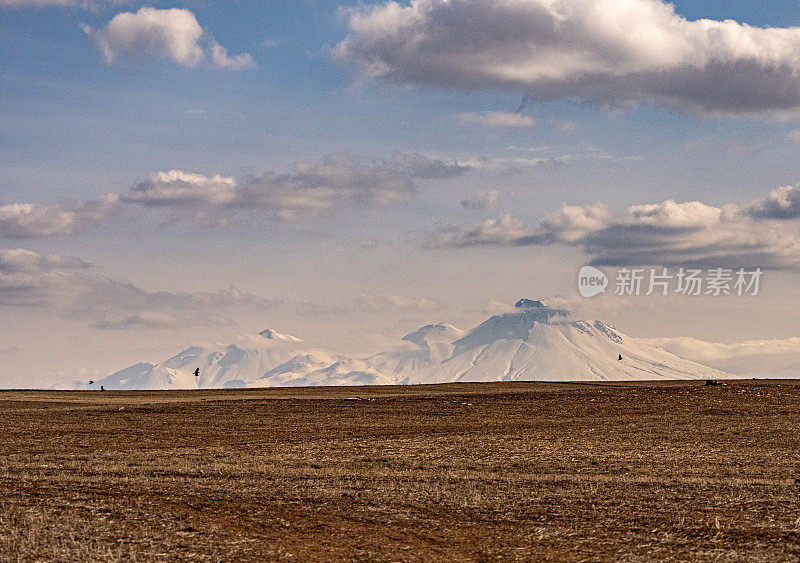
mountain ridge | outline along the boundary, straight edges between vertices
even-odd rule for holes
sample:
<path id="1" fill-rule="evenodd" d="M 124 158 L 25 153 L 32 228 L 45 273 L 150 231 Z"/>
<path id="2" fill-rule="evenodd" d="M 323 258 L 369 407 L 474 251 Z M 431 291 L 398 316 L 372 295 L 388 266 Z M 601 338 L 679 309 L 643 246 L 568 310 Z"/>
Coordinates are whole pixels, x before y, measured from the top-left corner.
<path id="1" fill-rule="evenodd" d="M 410 384 L 468 381 L 627 381 L 653 379 L 704 379 L 733 377 L 728 373 L 679 357 L 642 339 L 627 336 L 600 319 L 574 320 L 567 310 L 550 307 L 541 300 L 521 299 L 515 303 L 513 311 L 492 316 L 468 331 L 443 322 L 426 325 L 402 337 L 395 347 L 364 357 L 349 357 L 312 346 L 297 337 L 267 329 L 236 344 L 207 347 L 193 346 L 160 363 L 139 362 L 92 384 L 76 384 L 74 388 L 139 389 L 177 389 L 339 385 Z"/>

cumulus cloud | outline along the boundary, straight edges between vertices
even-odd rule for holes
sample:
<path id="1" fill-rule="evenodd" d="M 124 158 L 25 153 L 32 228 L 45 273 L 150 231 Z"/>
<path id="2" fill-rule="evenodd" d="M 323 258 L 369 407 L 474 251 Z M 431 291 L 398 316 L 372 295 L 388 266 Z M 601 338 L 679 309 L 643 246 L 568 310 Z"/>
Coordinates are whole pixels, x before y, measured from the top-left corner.
<path id="1" fill-rule="evenodd" d="M 484 211 L 492 209 L 496 206 L 500 196 L 500 192 L 496 190 L 485 192 L 479 192 L 468 198 L 461 201 L 461 206 L 466 209 L 480 211 Z"/>
<path id="2" fill-rule="evenodd" d="M 648 339 L 647 341 L 672 353 L 693 361 L 745 377 L 795 377 L 800 367 L 800 338 L 793 338 L 766 340 L 756 340 L 733 343 L 710 342 L 688 337 L 673 337 L 669 338 Z"/>
<path id="3" fill-rule="evenodd" d="M 458 167 L 407 153 L 399 156 L 397 161 L 388 163 L 384 162 L 360 161 L 342 153 L 329 155 L 315 161 L 296 162 L 289 173 L 268 172 L 262 176 L 239 180 L 232 177 L 215 176 L 211 177 L 179 171 L 160 172 L 145 180 L 121 196 L 122 201 L 152 207 L 162 207 L 188 212 L 194 216 L 217 222 L 243 211 L 268 211 L 278 220 L 293 220 L 315 215 L 347 204 L 370 206 L 393 204 L 410 198 L 416 190 L 413 177 L 445 177 L 462 172 Z"/>
<path id="4" fill-rule="evenodd" d="M 272 308 L 278 303 L 262 299 L 233 288 L 212 292 L 191 293 L 151 292 L 129 283 L 120 282 L 94 272 L 90 265 L 76 258 L 43 254 L 24 249 L 0 249 L 0 307 L 28 307 L 53 311 L 64 317 L 89 321 L 95 328 L 104 330 L 149 327 L 171 327 L 195 324 L 222 325 L 235 324 L 228 313 L 255 308 Z"/>
<path id="5" fill-rule="evenodd" d="M 536 228 L 532 228 L 507 215 L 497 219 L 485 221 L 476 227 L 442 226 L 424 242 L 426 246 L 440 247 L 552 245 L 559 244 L 580 247 L 590 258 L 592 264 L 610 266 L 655 265 L 669 266 L 790 268 L 800 266 L 800 227 L 797 222 L 769 220 L 754 216 L 753 207 L 731 205 L 720 208 L 697 202 L 678 203 L 669 199 L 658 204 L 634 205 L 618 213 L 601 204 L 586 206 L 564 206 L 545 217 Z"/>
<path id="6" fill-rule="evenodd" d="M 749 208 L 749 213 L 755 217 L 767 219 L 791 219 L 800 217 L 800 186 L 782 186 L 770 192 L 766 198 L 761 201 L 754 204 Z"/>
<path id="7" fill-rule="evenodd" d="M 49 204 L 35 203 L 14 203 L 0 206 L 0 237 L 15 239 L 38 238 L 73 234 L 82 230 L 91 225 L 105 221 L 118 207 L 118 195 L 108 194 L 98 200 L 83 202 L 65 202 Z"/>
<path id="8" fill-rule="evenodd" d="M 158 172 L 140 183 L 121 197 L 123 201 L 129 203 L 137 203 L 147 206 L 166 206 L 175 205 L 198 206 L 219 206 L 229 204 L 236 198 L 237 183 L 234 178 L 217 175 L 210 177 L 199 174 L 189 173 L 177 170 L 172 170 L 167 172 Z"/>
<path id="9" fill-rule="evenodd" d="M 492 127 L 506 127 L 517 128 L 532 127 L 537 125 L 536 120 L 524 114 L 498 111 L 475 112 L 457 114 L 457 118 L 464 123 L 477 124 Z"/>
<path id="10" fill-rule="evenodd" d="M 391 82 L 473 90 L 491 89 L 523 92 L 529 100 L 578 99 L 610 108 L 647 102 L 702 114 L 798 114 L 800 110 L 800 28 L 759 28 L 729 20 L 688 20 L 675 13 L 674 6 L 661 0 L 470 0 L 414 0 L 408 5 L 393 1 L 350 13 L 350 35 L 335 48 L 335 57 L 341 61 L 354 61 L 368 77 Z"/>
<path id="11" fill-rule="evenodd" d="M 161 208 L 209 225 L 223 225 L 241 213 L 265 213 L 277 220 L 298 220 L 346 206 L 378 206 L 394 204 L 411 198 L 417 190 L 416 180 L 455 178 L 472 169 L 469 165 L 410 152 L 398 152 L 386 160 L 357 159 L 344 153 L 330 154 L 319 159 L 296 162 L 287 173 L 269 172 L 257 177 L 236 178 L 231 176 L 201 174 L 175 170 L 156 172 L 121 194 L 108 194 L 94 201 L 45 203 L 12 203 L 0 206 L 0 238 L 18 239 L 51 237 L 74 234 L 92 225 L 104 222 L 121 208 L 121 203 L 149 208 Z"/>
<path id="12" fill-rule="evenodd" d="M 208 58 L 219 68 L 234 70 L 242 70 L 253 66 L 252 57 L 246 53 L 230 57 L 225 49 L 201 27 L 193 13 L 189 10 L 180 8 L 160 9 L 149 7 L 142 7 L 136 12 L 126 12 L 118 14 L 112 18 L 105 28 L 93 29 L 88 26 L 82 27 L 90 39 L 103 53 L 107 63 L 111 64 L 121 58 L 132 60 L 151 59 L 159 59 L 168 60 L 186 67 L 195 67 Z"/>
<path id="13" fill-rule="evenodd" d="M 213 40 L 211 47 L 211 51 L 212 61 L 214 65 L 220 68 L 232 70 L 242 70 L 251 68 L 255 66 L 252 56 L 247 53 L 242 53 L 232 57 L 228 55 L 228 50 Z"/>
<path id="14" fill-rule="evenodd" d="M 605 205 L 597 204 L 590 206 L 563 206 L 556 212 L 550 214 L 542 222 L 542 229 L 533 237 L 544 242 L 561 242 L 574 243 L 584 238 L 590 233 L 604 228 L 610 221 L 611 212 Z"/>

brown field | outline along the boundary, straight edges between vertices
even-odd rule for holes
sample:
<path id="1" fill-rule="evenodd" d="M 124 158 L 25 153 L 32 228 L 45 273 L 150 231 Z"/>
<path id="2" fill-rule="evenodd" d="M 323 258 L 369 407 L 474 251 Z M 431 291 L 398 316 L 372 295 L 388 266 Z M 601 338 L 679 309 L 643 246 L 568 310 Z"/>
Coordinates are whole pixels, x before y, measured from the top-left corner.
<path id="1" fill-rule="evenodd" d="M 179 392 L 0 392 L 0 561 L 129 559 L 274 560 L 610 560 L 695 559 L 797 561 L 800 555 L 800 382 L 736 382 L 712 388 L 696 383 L 580 385 L 527 383 L 391 387 Z"/>

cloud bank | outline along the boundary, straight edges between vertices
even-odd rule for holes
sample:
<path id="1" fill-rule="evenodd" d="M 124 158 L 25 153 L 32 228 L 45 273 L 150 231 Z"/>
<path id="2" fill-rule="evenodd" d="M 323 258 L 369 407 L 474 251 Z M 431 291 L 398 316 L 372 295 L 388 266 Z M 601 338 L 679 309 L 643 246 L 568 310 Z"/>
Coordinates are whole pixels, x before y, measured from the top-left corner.
<path id="1" fill-rule="evenodd" d="M 94 328 L 102 330 L 188 326 L 194 324 L 221 326 L 235 324 L 229 314 L 238 310 L 273 307 L 277 304 L 240 291 L 235 288 L 214 292 L 194 293 L 150 292 L 129 283 L 119 282 L 94 272 L 90 265 L 76 258 L 43 254 L 24 249 L 7 249 L 0 249 L 0 307 L 39 308 L 54 311 L 63 317 L 89 321 Z"/>
<path id="2" fill-rule="evenodd" d="M 337 60 L 354 62 L 366 76 L 391 83 L 425 85 L 454 89 L 518 91 L 531 100 L 579 99 L 592 104 L 615 108 L 648 102 L 677 110 L 709 115 L 800 114 L 800 28 L 759 28 L 731 21 L 700 20 L 690 21 L 675 13 L 674 6 L 659 0 L 413 0 L 408 6 L 394 1 L 350 13 L 348 37 L 336 47 L 334 55 Z"/>
<path id="3" fill-rule="evenodd" d="M 83 321 L 98 330 L 121 330 L 175 328 L 195 325 L 218 326 L 235 326 L 236 318 L 244 312 L 262 311 L 273 313 L 278 310 L 290 311 L 295 314 L 316 316 L 332 314 L 395 313 L 429 311 L 442 307 L 439 303 L 421 297 L 392 294 L 359 294 L 351 300 L 325 304 L 310 301 L 288 302 L 278 299 L 266 299 L 231 287 L 222 290 L 202 292 L 147 291 L 133 284 L 118 281 L 101 274 L 91 265 L 77 258 L 37 252 L 20 248 L 0 248 L 0 308 L 44 310 L 65 318 Z"/>
<path id="4" fill-rule="evenodd" d="M 255 66 L 251 54 L 243 53 L 230 58 L 226 49 L 217 43 L 200 25 L 192 12 L 183 8 L 161 9 L 142 7 L 136 12 L 126 12 L 118 14 L 112 18 L 105 28 L 95 30 L 85 25 L 84 30 L 94 45 L 103 52 L 106 61 L 109 65 L 122 58 L 130 60 L 155 59 L 168 60 L 184 67 L 196 67 L 205 60 L 210 60 L 215 67 L 230 70 L 242 70 Z M 209 43 L 205 48 L 201 43 Z"/>
<path id="5" fill-rule="evenodd" d="M 755 340 L 726 344 L 728 343 L 709 342 L 688 337 L 653 338 L 646 341 L 672 353 L 693 361 L 745 377 L 795 377 L 800 367 L 800 338 L 793 338 L 766 340 Z"/>
<path id="6" fill-rule="evenodd" d="M 752 215 L 757 218 L 774 219 L 791 219 L 800 217 L 800 186 L 782 186 L 774 190 L 763 200 L 751 206 L 748 211 Z"/>
<path id="7" fill-rule="evenodd" d="M 242 179 L 218 176 L 209 177 L 175 170 L 155 174 L 120 196 L 123 202 L 188 212 L 194 216 L 218 222 L 244 211 L 267 211 L 277 220 L 297 220 L 347 205 L 376 206 L 392 204 L 409 199 L 417 190 L 412 178 L 419 175 L 446 175 L 452 173 L 445 163 L 414 158 L 405 166 L 396 166 L 381 162 L 359 161 L 345 154 L 331 154 L 317 161 L 296 162 L 291 171 L 286 173 L 269 172 L 262 176 Z"/>
<path id="8" fill-rule="evenodd" d="M 669 200 L 654 204 L 634 205 L 623 211 L 615 211 L 602 204 L 583 206 L 564 206 L 548 215 L 535 227 L 528 226 L 509 215 L 485 221 L 474 227 L 451 225 L 440 226 L 423 244 L 430 248 L 489 246 L 541 246 L 558 244 L 578 247 L 589 257 L 591 264 L 609 266 L 632 266 L 647 265 L 713 267 L 756 267 L 776 269 L 794 268 L 800 265 L 800 222 L 791 220 L 800 217 L 798 187 L 785 187 L 774 191 L 762 200 L 743 206 L 732 205 L 717 207 L 698 202 L 679 203 Z"/>
<path id="9" fill-rule="evenodd" d="M 0 206 L 0 239 L 27 239 L 63 236 L 79 233 L 91 225 L 103 223 L 122 210 L 124 204 L 162 210 L 212 226 L 224 225 L 240 214 L 257 215 L 280 221 L 301 220 L 339 209 L 391 205 L 411 199 L 417 191 L 417 181 L 455 178 L 471 170 L 471 165 L 435 158 L 412 152 L 398 152 L 386 160 L 357 159 L 344 153 L 330 154 L 319 159 L 295 162 L 288 172 L 267 172 L 261 176 L 241 178 L 219 175 L 206 175 L 177 170 L 155 173 L 120 194 L 110 193 L 94 201 L 42 203 L 11 203 Z"/>

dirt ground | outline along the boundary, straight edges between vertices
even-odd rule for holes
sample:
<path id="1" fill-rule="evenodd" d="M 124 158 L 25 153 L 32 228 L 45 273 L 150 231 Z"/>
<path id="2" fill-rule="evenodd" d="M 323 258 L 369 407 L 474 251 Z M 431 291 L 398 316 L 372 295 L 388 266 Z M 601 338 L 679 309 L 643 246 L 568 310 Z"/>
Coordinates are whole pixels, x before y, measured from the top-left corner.
<path id="1" fill-rule="evenodd" d="M 0 560 L 355 560 L 461 560 L 637 561 L 659 559 L 800 560 L 800 382 L 742 382 L 712 387 L 700 383 L 584 384 L 500 383 L 431 386 L 163 392 L 0 392 Z"/>

